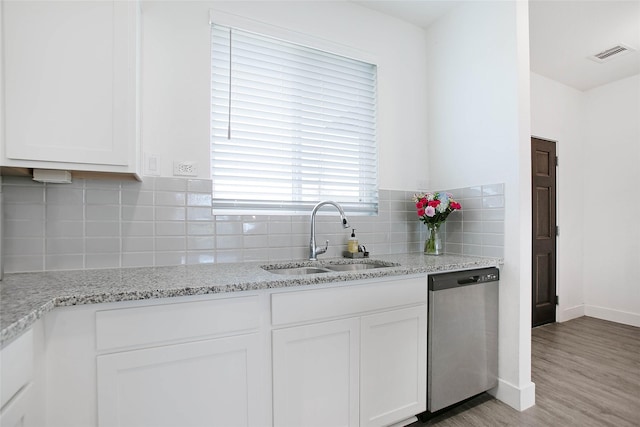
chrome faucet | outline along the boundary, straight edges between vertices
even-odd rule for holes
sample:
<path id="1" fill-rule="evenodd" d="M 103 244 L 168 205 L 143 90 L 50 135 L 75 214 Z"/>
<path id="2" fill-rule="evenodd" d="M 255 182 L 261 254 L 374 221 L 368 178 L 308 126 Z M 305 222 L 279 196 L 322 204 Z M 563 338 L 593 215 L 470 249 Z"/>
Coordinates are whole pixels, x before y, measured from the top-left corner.
<path id="1" fill-rule="evenodd" d="M 349 228 L 349 225 L 343 209 L 340 205 L 335 202 L 331 201 L 320 201 L 313 209 L 311 215 L 311 223 L 310 252 L 309 260 L 313 261 L 317 261 L 317 256 L 326 252 L 328 248 L 329 241 L 326 240 L 324 248 L 320 247 L 316 247 L 315 224 L 315 219 L 317 211 L 324 205 L 331 205 L 335 207 L 339 212 L 342 222 L 343 228 Z"/>

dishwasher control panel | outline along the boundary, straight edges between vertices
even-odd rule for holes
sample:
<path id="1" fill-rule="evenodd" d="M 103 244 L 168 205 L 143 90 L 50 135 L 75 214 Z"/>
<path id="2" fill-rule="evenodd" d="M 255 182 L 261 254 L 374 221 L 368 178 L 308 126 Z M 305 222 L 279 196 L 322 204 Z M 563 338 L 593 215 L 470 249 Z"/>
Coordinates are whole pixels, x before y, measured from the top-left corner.
<path id="1" fill-rule="evenodd" d="M 494 267 L 486 268 L 445 273 L 435 274 L 428 276 L 428 282 L 429 290 L 432 291 L 441 290 L 480 283 L 494 282 L 499 280 L 499 269 Z"/>

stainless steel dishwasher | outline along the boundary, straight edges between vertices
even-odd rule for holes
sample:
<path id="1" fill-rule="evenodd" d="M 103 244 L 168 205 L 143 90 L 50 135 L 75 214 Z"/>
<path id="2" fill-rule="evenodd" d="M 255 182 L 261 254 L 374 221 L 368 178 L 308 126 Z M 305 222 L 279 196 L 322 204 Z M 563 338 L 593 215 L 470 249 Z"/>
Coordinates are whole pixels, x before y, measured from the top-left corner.
<path id="1" fill-rule="evenodd" d="M 496 267 L 430 275 L 428 279 L 428 345 L 427 406 L 428 412 L 432 413 L 488 390 L 497 385 L 498 355 L 498 299 L 499 271 Z"/>

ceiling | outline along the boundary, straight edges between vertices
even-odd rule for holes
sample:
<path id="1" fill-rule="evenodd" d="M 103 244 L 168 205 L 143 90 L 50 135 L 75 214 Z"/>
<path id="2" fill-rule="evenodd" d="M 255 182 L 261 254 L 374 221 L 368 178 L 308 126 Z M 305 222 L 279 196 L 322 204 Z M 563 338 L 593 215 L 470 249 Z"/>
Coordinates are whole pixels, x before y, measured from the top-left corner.
<path id="1" fill-rule="evenodd" d="M 577 89 L 583 91 L 640 73 L 640 0 L 625 1 L 615 0 L 529 0 L 530 54 L 530 67 L 533 72 Z M 357 0 L 356 3 L 414 24 L 426 29 L 434 22 L 465 1 L 443 0 Z M 636 50 L 613 56 L 609 61 L 599 63 L 587 58 L 622 43 Z"/>

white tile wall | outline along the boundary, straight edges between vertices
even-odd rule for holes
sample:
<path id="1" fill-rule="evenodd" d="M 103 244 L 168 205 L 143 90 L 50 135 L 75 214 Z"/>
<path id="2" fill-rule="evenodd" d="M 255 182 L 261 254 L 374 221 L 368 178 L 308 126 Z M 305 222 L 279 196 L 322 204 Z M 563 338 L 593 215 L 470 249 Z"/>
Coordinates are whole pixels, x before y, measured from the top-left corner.
<path id="1" fill-rule="evenodd" d="M 456 200 L 461 203 L 462 209 L 450 215 L 443 229 L 445 244 L 445 251 L 449 253 L 471 255 L 504 257 L 504 216 L 505 200 L 503 183 L 470 187 L 462 189 L 446 190 L 454 195 Z"/>
<path id="2" fill-rule="evenodd" d="M 144 182 L 118 181 L 75 180 L 72 184 L 42 184 L 23 177 L 2 177 L 4 250 L 3 257 L 5 272 L 12 272 L 234 262 L 303 259 L 308 256 L 310 225 L 308 215 L 285 216 L 269 215 L 242 216 L 236 215 L 213 215 L 211 208 L 211 181 L 147 177 Z M 443 228 L 446 252 L 486 256 L 503 256 L 504 236 L 504 185 L 495 184 L 448 191 L 462 204 L 463 210 L 452 214 Z M 360 241 L 372 255 L 422 251 L 427 227 L 417 220 L 411 191 L 380 190 L 379 214 L 375 216 L 350 216 L 349 221 Z M 342 228 L 336 212 L 326 207 L 317 218 L 316 231 L 318 242 L 331 241 L 326 257 L 340 256 L 345 247 L 350 231 Z"/>

